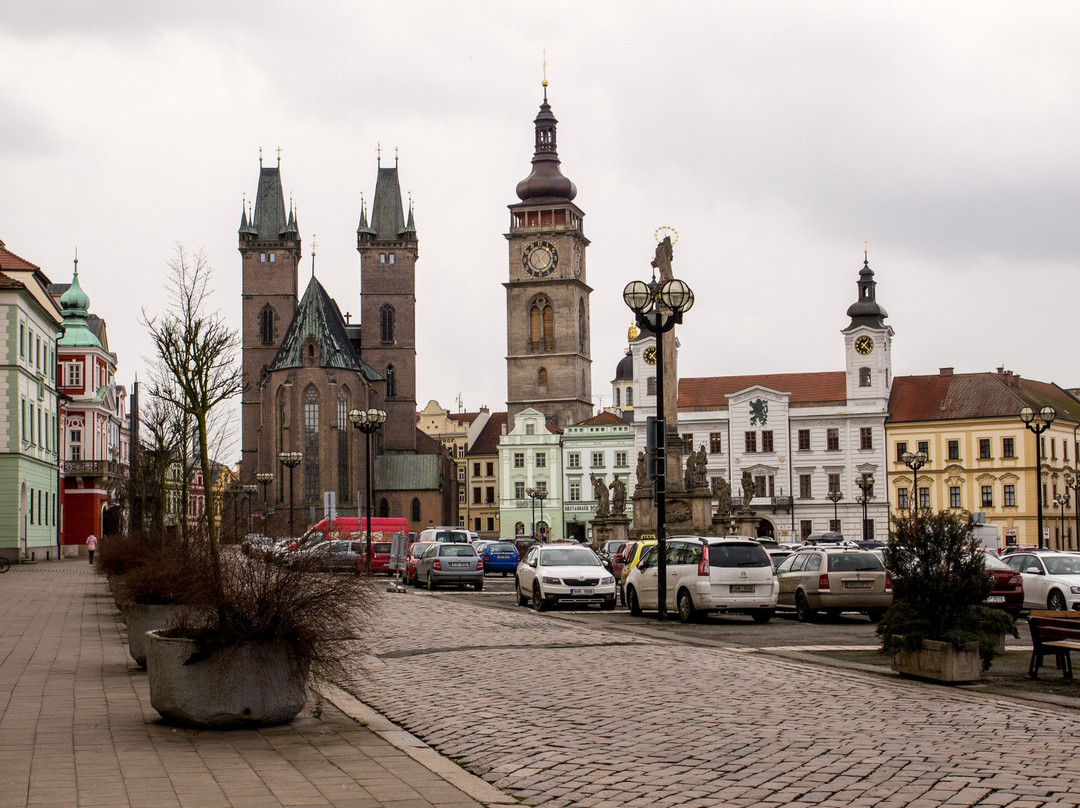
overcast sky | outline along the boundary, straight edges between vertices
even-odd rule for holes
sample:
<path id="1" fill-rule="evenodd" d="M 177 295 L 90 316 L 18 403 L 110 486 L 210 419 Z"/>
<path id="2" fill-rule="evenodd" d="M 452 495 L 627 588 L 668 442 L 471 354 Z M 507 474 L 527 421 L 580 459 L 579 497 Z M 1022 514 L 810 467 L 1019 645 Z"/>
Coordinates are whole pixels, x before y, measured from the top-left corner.
<path id="1" fill-rule="evenodd" d="M 505 408 L 505 234 L 516 183 L 529 173 L 544 50 L 563 172 L 576 183 L 589 239 L 594 396 L 605 405 L 631 317 L 620 297 L 626 281 L 649 276 L 658 225 L 677 229 L 674 272 L 693 287 L 697 302 L 680 331 L 680 374 L 697 376 L 843 369 L 842 337 L 865 246 L 893 329 L 895 374 L 984 371 L 1003 365 L 1020 375 L 1077 386 L 1075 305 L 1080 291 L 1080 5 L 1073 2 L 581 2 L 290 2 L 4 1 L 0 23 L 0 240 L 58 282 L 69 281 L 75 248 L 92 311 L 106 319 L 121 383 L 129 384 L 152 351 L 137 311 L 158 309 L 174 243 L 205 250 L 216 271 L 216 304 L 232 322 L 240 322 L 240 261 L 236 237 L 243 195 L 255 196 L 260 145 L 272 166 L 281 147 L 283 185 L 297 205 L 304 252 L 301 291 L 310 277 L 312 240 L 317 241 L 316 274 L 344 311 L 358 313 L 359 277 L 355 238 L 362 196 L 371 202 L 379 142 L 386 163 L 399 148 L 402 191 L 413 195 L 420 249 L 417 277 L 418 407 L 434 397 L 447 409 Z"/>

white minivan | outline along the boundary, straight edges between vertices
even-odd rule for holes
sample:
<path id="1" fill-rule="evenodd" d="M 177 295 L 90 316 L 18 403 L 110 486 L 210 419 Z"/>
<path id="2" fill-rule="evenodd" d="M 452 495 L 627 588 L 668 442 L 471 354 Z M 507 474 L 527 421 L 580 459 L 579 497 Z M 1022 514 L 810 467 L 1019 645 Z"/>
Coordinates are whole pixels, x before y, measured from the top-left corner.
<path id="1" fill-rule="evenodd" d="M 709 538 L 690 536 L 677 536 L 667 539 L 666 570 L 666 601 L 668 611 L 676 611 L 683 622 L 693 621 L 697 616 L 711 612 L 729 612 L 750 614 L 756 623 L 766 623 L 775 615 L 779 586 L 769 554 L 759 543 L 747 537 Z M 658 547 L 650 547 L 628 576 L 625 584 L 626 600 L 632 614 L 658 610 Z"/>
<path id="2" fill-rule="evenodd" d="M 446 543 L 471 543 L 470 533 L 467 529 L 458 527 L 441 526 L 424 529 L 420 534 L 417 540 L 421 542 Z"/>

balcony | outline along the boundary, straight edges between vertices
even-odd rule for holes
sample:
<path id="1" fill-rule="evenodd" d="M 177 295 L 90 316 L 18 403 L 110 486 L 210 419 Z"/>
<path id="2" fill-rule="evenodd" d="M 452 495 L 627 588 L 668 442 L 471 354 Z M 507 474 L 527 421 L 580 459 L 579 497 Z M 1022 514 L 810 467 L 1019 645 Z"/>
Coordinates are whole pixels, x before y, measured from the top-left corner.
<path id="1" fill-rule="evenodd" d="M 792 496 L 775 496 L 773 497 L 755 497 L 751 499 L 750 507 L 756 510 L 764 508 L 770 508 L 774 511 L 778 509 L 790 510 L 792 506 Z M 742 508 L 743 498 L 739 496 L 732 496 L 731 501 L 732 509 Z"/>
<path id="2" fill-rule="evenodd" d="M 95 477 L 119 477 L 125 475 L 127 471 L 127 465 L 116 462 L 100 460 L 81 460 L 77 461 L 64 461 L 61 465 L 64 476 Z"/>

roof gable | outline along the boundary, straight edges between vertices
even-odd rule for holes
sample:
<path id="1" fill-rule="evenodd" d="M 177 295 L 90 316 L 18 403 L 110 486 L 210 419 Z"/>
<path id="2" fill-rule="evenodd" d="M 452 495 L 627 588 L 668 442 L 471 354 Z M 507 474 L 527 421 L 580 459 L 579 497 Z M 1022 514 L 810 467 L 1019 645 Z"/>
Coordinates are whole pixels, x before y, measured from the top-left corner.
<path id="1" fill-rule="evenodd" d="M 678 408 L 683 409 L 728 409 L 728 397 L 751 388 L 758 387 L 789 394 L 789 404 L 806 406 L 814 404 L 842 403 L 846 401 L 846 374 L 842 371 L 829 372 L 768 374 L 679 379 L 678 388 Z"/>

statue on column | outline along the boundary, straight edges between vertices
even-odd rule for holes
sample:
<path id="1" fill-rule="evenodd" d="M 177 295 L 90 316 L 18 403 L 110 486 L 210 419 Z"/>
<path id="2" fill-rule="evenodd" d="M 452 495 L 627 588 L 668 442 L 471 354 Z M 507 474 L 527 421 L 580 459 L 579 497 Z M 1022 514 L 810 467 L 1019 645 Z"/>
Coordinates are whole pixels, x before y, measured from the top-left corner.
<path id="1" fill-rule="evenodd" d="M 716 479 L 714 485 L 714 495 L 718 498 L 717 514 L 721 516 L 725 516 L 731 512 L 731 486 L 722 475 Z"/>
<path id="2" fill-rule="evenodd" d="M 673 248 L 670 236 L 665 236 L 663 240 L 658 243 L 651 266 L 658 270 L 661 281 L 673 279 L 673 273 L 671 265 L 673 258 Z"/>
<path id="3" fill-rule="evenodd" d="M 741 482 L 743 502 L 742 506 L 744 510 L 750 510 L 750 504 L 756 493 L 756 486 L 753 479 L 753 476 L 749 470 L 745 470 L 742 474 Z"/>
<path id="4" fill-rule="evenodd" d="M 640 486 L 648 483 L 647 457 L 645 451 L 639 451 L 637 459 L 636 476 L 637 474 L 637 484 Z"/>
<path id="5" fill-rule="evenodd" d="M 617 476 L 609 486 L 612 492 L 611 501 L 611 513 L 615 516 L 623 516 L 625 511 L 626 501 L 626 483 L 619 478 Z"/>
<path id="6" fill-rule="evenodd" d="M 606 518 L 610 516 L 610 510 L 608 489 L 603 478 L 591 473 L 591 479 L 594 490 L 594 495 L 597 501 L 597 505 L 596 514 L 597 518 Z"/>

